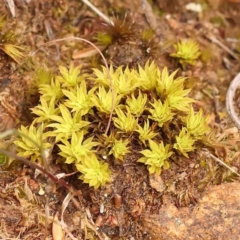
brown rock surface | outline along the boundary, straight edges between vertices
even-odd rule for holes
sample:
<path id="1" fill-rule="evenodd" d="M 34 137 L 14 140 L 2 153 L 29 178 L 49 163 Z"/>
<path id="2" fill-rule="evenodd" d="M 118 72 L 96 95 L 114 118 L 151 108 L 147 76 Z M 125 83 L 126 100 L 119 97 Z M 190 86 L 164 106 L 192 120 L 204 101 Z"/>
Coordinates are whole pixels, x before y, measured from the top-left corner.
<path id="1" fill-rule="evenodd" d="M 208 188 L 198 204 L 192 207 L 177 208 L 166 199 L 158 215 L 145 214 L 143 221 L 144 229 L 152 236 L 151 240 L 195 240 L 199 239 L 206 240 L 240 239 L 240 183 L 236 182 L 232 183 L 227 183 L 217 186 L 212 186 Z"/>

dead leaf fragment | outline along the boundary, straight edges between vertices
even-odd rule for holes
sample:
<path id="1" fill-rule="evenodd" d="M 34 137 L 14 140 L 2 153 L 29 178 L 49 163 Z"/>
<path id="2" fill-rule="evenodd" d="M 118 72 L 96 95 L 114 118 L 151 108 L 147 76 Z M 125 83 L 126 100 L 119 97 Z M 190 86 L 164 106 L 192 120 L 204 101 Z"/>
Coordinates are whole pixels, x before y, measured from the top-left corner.
<path id="1" fill-rule="evenodd" d="M 171 17 L 171 15 L 167 15 L 165 18 L 167 21 L 170 28 L 174 30 L 179 29 L 181 26 L 181 24 L 176 20 Z"/>
<path id="2" fill-rule="evenodd" d="M 100 53 L 98 51 L 97 49 L 93 47 L 88 47 L 90 48 L 86 48 L 82 50 L 78 51 L 74 53 L 73 52 L 72 58 L 75 59 L 80 59 L 94 56 Z M 106 46 L 97 46 L 100 51 L 103 51 L 104 50 Z"/>
<path id="3" fill-rule="evenodd" d="M 201 4 L 190 2 L 192 3 L 189 3 L 185 6 L 186 10 L 193 11 L 194 12 L 201 13 L 202 12 L 202 8 Z"/>
<path id="4" fill-rule="evenodd" d="M 131 215 L 134 217 L 139 217 L 142 213 L 145 208 L 145 206 L 146 206 L 144 201 L 141 199 L 137 199 L 135 204 L 132 210 L 131 211 Z"/>
<path id="5" fill-rule="evenodd" d="M 62 226 L 57 223 L 58 219 L 58 213 L 56 213 L 52 226 L 52 231 L 53 239 L 56 240 L 64 240 L 64 233 L 62 227 Z"/>

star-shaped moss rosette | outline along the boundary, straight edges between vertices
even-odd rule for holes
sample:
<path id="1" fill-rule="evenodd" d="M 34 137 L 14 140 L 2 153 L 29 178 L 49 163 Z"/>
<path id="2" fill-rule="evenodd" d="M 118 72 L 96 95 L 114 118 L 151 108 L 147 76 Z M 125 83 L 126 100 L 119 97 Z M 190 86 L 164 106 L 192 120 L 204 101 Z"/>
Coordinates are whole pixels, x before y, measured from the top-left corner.
<path id="1" fill-rule="evenodd" d="M 15 139 L 14 143 L 17 147 L 17 155 L 27 158 L 28 158 L 33 162 L 37 162 L 41 163 L 42 162 L 41 155 L 41 150 L 43 151 L 44 150 L 51 147 L 51 144 L 47 141 L 48 135 L 47 133 L 44 133 L 44 128 L 43 124 L 39 125 L 41 126 L 35 127 L 32 123 L 29 128 L 23 126 L 19 129 L 19 133 L 20 133 L 16 140 Z"/>
<path id="2" fill-rule="evenodd" d="M 162 168 L 167 169 L 168 169 L 170 165 L 168 160 L 173 153 L 174 152 L 170 151 L 170 144 L 164 145 L 164 144 L 161 140 L 160 144 L 158 144 L 155 142 L 151 140 L 149 140 L 149 145 L 150 149 L 148 149 L 141 151 L 141 154 L 145 155 L 139 159 L 138 162 L 141 162 L 147 165 L 148 167 L 149 172 L 152 173 L 160 174 Z"/>
<path id="3" fill-rule="evenodd" d="M 129 144 L 129 140 L 124 140 L 120 139 L 120 140 L 115 139 L 113 143 L 113 145 L 109 153 L 109 154 L 113 154 L 116 159 L 123 161 L 124 156 L 128 153 L 130 152 L 128 147 L 126 146 Z"/>
<path id="4" fill-rule="evenodd" d="M 197 60 L 201 54 L 201 52 L 199 46 L 197 42 L 191 39 L 181 39 L 178 43 L 174 44 L 175 52 L 169 55 L 172 57 L 177 58 L 182 65 L 186 64 L 195 65 Z"/>
<path id="5" fill-rule="evenodd" d="M 100 186 L 104 186 L 107 182 L 110 182 L 111 178 L 110 179 L 111 172 L 109 169 L 108 164 L 102 161 L 98 160 L 96 156 L 94 155 L 90 157 L 92 158 L 86 158 L 80 163 L 76 164 L 76 167 L 78 171 L 82 173 L 82 174 L 79 178 L 84 181 L 84 183 L 90 184 L 89 185 L 90 187 L 94 187 L 96 189 L 100 187 Z"/>
<path id="6" fill-rule="evenodd" d="M 109 168 L 114 167 L 114 162 L 119 164 L 127 159 L 127 155 L 132 153 L 132 146 L 138 144 L 141 156 L 137 162 L 146 164 L 150 173 L 160 174 L 163 169 L 169 169 L 173 156 L 188 157 L 190 152 L 198 151 L 198 146 L 202 146 L 210 130 L 207 123 L 207 118 L 204 117 L 203 110 L 195 111 L 193 106 L 194 100 L 188 96 L 190 89 L 185 88 L 183 77 L 175 77 L 177 71 L 170 74 L 166 67 L 161 71 L 154 62 L 147 62 L 144 67 L 139 66 L 138 70 L 120 67 L 115 69 L 110 65 L 110 75 L 113 81 L 114 89 L 112 93 L 109 75 L 106 68 L 94 69 L 92 75 L 82 75 L 80 67 L 70 66 L 70 70 L 61 65 L 59 76 L 53 76 L 49 83 L 39 84 L 40 101 L 38 105 L 31 109 L 36 116 L 30 128 L 21 127 L 19 131 L 27 135 L 44 148 L 50 147 L 50 140 L 55 143 L 54 150 L 66 164 L 70 164 L 79 171 L 79 178 L 84 182 L 95 188 L 102 186 L 111 181 L 111 172 Z M 35 161 L 41 157 L 39 151 L 33 144 L 23 137 L 19 137 L 15 142 L 20 155 Z M 113 115 L 110 132 L 106 135 L 103 131 L 107 125 L 111 110 Z M 121 161 L 111 161 L 112 158 Z M 104 155 L 106 160 L 101 159 Z"/>

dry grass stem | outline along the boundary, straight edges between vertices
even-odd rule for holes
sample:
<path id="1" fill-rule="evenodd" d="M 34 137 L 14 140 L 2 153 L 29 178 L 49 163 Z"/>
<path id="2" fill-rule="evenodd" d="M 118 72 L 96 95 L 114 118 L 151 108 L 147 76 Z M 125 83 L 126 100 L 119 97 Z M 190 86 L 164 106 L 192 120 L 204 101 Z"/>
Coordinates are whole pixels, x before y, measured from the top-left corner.
<path id="1" fill-rule="evenodd" d="M 82 0 L 83 4 L 84 3 L 89 7 L 98 15 L 106 22 L 111 24 L 114 25 L 114 23 L 104 14 L 99 10 L 91 3 L 87 0 Z"/>
<path id="2" fill-rule="evenodd" d="M 234 172 L 239 178 L 240 176 L 240 174 L 239 173 L 235 171 L 236 170 L 230 167 L 220 159 L 215 156 L 211 153 L 210 154 L 209 150 L 205 149 L 203 149 L 205 153 L 205 154 L 207 157 L 211 157 L 212 158 L 223 166 L 230 170 L 233 174 Z"/>
<path id="3" fill-rule="evenodd" d="M 233 51 L 226 46 L 215 37 L 211 35 L 210 36 L 206 36 L 209 40 L 216 44 L 231 55 L 234 59 L 238 60 L 238 58 Z"/>
<path id="4" fill-rule="evenodd" d="M 16 17 L 15 10 L 15 5 L 13 0 L 4 0 L 5 3 L 9 9 L 10 12 L 13 17 Z"/>

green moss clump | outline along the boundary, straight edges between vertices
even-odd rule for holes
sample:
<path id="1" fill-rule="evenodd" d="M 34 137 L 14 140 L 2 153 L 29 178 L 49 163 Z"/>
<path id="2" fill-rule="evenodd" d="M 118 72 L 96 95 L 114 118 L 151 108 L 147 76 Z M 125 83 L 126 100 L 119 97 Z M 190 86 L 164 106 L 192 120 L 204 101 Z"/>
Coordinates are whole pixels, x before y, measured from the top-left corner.
<path id="1" fill-rule="evenodd" d="M 111 59 L 111 63 L 115 66 L 127 65 L 131 68 L 137 68 L 138 64 L 144 65 L 147 60 L 155 60 L 160 57 L 161 47 L 159 41 L 156 41 L 156 36 L 151 28 L 143 30 L 141 26 L 136 23 L 128 14 L 123 18 L 118 18 L 114 17 L 110 23 L 106 24 L 103 28 L 98 31 L 93 39 L 97 45 L 104 46 L 104 54 Z"/>
<path id="2" fill-rule="evenodd" d="M 195 151 L 204 141 L 206 135 L 210 130 L 202 110 L 195 112 L 193 106 L 194 100 L 187 96 L 190 90 L 184 87 L 185 78 L 181 77 L 175 78 L 176 71 L 170 75 L 166 67 L 162 71 L 153 63 L 147 62 L 143 68 L 139 66 L 138 70 L 124 69 L 120 67 L 115 70 L 111 65 L 110 70 L 111 80 L 105 66 L 101 70 L 93 68 L 93 75 L 82 75 L 79 67 L 71 65 L 69 69 L 61 66 L 59 75 L 54 77 L 48 87 L 44 84 L 39 86 L 40 100 L 38 105 L 31 110 L 36 117 L 29 129 L 29 135 L 26 128 L 21 127 L 20 131 L 27 135 L 37 142 L 41 139 L 43 148 L 49 148 L 48 137 L 55 141 L 55 148 L 66 164 L 73 164 L 80 173 L 80 179 L 91 186 L 97 188 L 111 181 L 111 172 L 109 168 L 111 158 L 122 161 L 126 160 L 126 156 L 131 151 L 130 147 L 133 143 L 131 139 L 143 150 L 139 152 L 142 156 L 138 161 L 147 165 L 149 172 L 160 174 L 162 168 L 168 169 L 174 156 L 188 157 L 190 153 Z M 34 161 L 39 158 L 39 151 L 22 135 L 15 140 L 18 154 Z M 111 131 L 106 135 L 104 131 L 108 123 L 109 115 L 113 112 Z M 106 156 L 110 157 L 104 163 Z"/>
<path id="3" fill-rule="evenodd" d="M 120 42 L 128 40 L 134 38 L 138 35 L 138 31 L 135 23 L 131 20 L 129 16 L 126 16 L 122 19 L 116 18 L 116 17 L 112 19 L 112 23 L 107 24 L 104 29 L 104 30 L 96 33 L 95 39 L 97 42 L 97 44 L 103 45 L 107 45 L 111 44 L 116 41 Z"/>
<path id="4" fill-rule="evenodd" d="M 7 21 L 5 16 L 1 15 L 0 16 L 0 50 L 2 51 L 18 63 L 25 57 L 26 53 L 26 48 L 17 44 L 17 40 L 18 36 L 14 34 L 14 30 L 7 27 Z"/>
<path id="5" fill-rule="evenodd" d="M 172 57 L 177 58 L 182 65 L 188 64 L 193 65 L 195 65 L 197 60 L 201 54 L 201 52 L 198 43 L 193 40 L 189 39 L 182 39 L 182 40 L 175 44 L 174 43 L 175 52 L 169 55 Z"/>

